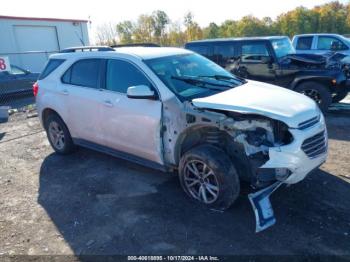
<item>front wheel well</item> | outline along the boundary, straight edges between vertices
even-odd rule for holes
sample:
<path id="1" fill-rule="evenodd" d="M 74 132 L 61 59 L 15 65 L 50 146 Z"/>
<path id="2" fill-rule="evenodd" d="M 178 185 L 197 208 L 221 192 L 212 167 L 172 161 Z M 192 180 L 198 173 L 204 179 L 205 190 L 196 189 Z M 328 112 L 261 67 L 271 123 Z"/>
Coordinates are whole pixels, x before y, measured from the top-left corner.
<path id="1" fill-rule="evenodd" d="M 320 84 L 324 86 L 327 90 L 331 92 L 330 88 L 329 88 L 331 84 L 331 80 L 329 79 L 310 78 L 309 78 L 307 79 L 303 79 L 299 80 L 292 84 L 292 88 L 291 89 L 295 91 L 299 86 L 304 84 L 307 83 L 311 82 Z"/>
<path id="2" fill-rule="evenodd" d="M 190 128 L 185 131 L 179 136 L 178 141 L 176 146 L 175 155 L 176 163 L 178 164 L 182 156 L 189 150 L 198 145 L 203 144 L 211 144 L 217 147 L 220 147 L 220 143 L 219 139 L 222 137 L 222 133 L 226 133 L 220 130 L 216 127 L 208 126 L 204 126 L 195 126 Z"/>

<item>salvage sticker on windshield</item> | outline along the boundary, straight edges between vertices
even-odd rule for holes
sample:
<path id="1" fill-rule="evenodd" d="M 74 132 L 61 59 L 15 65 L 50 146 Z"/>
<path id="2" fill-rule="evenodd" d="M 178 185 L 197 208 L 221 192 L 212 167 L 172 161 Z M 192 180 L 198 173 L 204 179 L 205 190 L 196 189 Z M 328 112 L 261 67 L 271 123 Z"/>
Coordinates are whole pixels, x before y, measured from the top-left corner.
<path id="1" fill-rule="evenodd" d="M 4 57 L 0 56 L 0 72 L 7 71 L 11 71 L 11 69 L 10 62 L 8 57 Z"/>

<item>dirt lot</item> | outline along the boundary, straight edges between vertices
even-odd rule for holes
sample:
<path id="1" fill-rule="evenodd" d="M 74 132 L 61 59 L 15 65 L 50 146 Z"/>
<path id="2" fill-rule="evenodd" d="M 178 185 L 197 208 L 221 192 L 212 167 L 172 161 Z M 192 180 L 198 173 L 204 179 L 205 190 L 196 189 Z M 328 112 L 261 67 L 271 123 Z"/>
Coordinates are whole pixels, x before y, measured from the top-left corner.
<path id="1" fill-rule="evenodd" d="M 237 202 L 227 211 L 223 213 L 206 210 L 190 201 L 182 191 L 176 176 L 155 171 L 102 154 L 81 148 L 71 156 L 65 157 L 54 154 L 40 126 L 37 118 L 26 118 L 25 114 L 15 114 L 8 123 L 0 124 L 0 254 L 77 254 L 173 254 L 177 255 L 192 254 L 247 254 L 251 254 L 350 255 L 350 111 L 332 112 L 327 118 L 330 139 L 329 144 L 330 155 L 328 160 L 321 168 L 301 182 L 293 186 L 280 188 L 271 198 L 278 224 L 258 234 L 254 234 L 255 224 L 254 216 L 247 198 L 248 187 L 243 187 L 243 191 Z"/>

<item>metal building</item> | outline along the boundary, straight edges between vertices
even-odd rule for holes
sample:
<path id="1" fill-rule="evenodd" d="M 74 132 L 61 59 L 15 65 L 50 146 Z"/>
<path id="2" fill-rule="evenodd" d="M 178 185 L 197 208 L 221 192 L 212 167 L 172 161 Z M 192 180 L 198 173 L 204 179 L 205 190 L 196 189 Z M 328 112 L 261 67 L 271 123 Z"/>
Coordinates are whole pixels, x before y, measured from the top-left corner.
<path id="1" fill-rule="evenodd" d="M 37 72 L 41 71 L 49 55 L 65 48 L 74 46 L 89 45 L 89 40 L 87 24 L 88 20 L 64 19 L 42 18 L 0 16 L 0 56 L 7 56 L 13 64 L 33 72 Z"/>

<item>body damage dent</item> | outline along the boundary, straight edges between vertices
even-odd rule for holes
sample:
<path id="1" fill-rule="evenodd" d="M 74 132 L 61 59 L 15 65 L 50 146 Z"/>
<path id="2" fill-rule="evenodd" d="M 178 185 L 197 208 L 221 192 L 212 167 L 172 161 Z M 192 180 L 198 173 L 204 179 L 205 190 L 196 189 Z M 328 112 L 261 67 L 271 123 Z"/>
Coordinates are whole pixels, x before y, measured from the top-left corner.
<path id="1" fill-rule="evenodd" d="M 236 120 L 232 117 L 228 116 L 223 113 L 212 110 L 204 109 L 198 109 L 188 102 L 184 102 L 181 107 L 175 106 L 176 100 L 175 100 L 165 102 L 163 114 L 163 133 L 164 159 L 167 164 L 176 167 L 181 155 L 181 147 L 185 137 L 195 131 L 202 130 L 205 128 L 215 128 L 219 131 L 223 132 L 233 139 L 231 141 L 241 144 L 244 150 L 244 154 L 248 157 L 260 152 L 266 156 L 266 162 L 268 159 L 269 147 L 265 144 L 254 145 L 249 141 L 248 137 L 258 129 L 265 130 L 264 139 L 270 143 L 270 146 L 280 146 L 274 142 L 273 128 L 269 120 L 261 119 Z M 178 110 L 178 114 L 172 114 L 176 108 Z"/>

